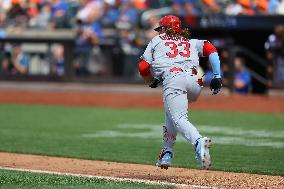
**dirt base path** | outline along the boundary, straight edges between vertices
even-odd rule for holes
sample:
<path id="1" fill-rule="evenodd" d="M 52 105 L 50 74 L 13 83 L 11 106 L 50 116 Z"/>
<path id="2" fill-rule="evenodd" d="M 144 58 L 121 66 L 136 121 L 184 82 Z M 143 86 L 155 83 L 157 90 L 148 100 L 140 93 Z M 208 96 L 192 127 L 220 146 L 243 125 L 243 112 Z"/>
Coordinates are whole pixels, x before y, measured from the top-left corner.
<path id="1" fill-rule="evenodd" d="M 90 106 L 114 108 L 163 108 L 163 102 L 160 94 L 122 93 L 100 92 L 90 92 L 50 91 L 46 91 L 42 92 L 38 91 L 20 90 L 6 90 L 0 89 L 0 103 L 36 104 L 53 105 L 80 106 Z M 212 110 L 225 111 L 248 112 L 263 112 L 284 113 L 284 98 L 280 98 L 261 96 L 201 96 L 199 100 L 191 105 L 191 108 L 195 110 Z"/>
<path id="2" fill-rule="evenodd" d="M 237 189 L 254 188 L 260 189 L 264 188 L 279 189 L 284 188 L 284 177 L 278 176 L 272 176 L 241 173 L 235 173 L 215 171 L 196 170 L 180 168 L 171 168 L 168 170 L 161 170 L 154 166 L 148 165 L 132 164 L 108 162 L 101 161 L 83 160 L 75 159 L 43 156 L 8 153 L 0 153 L 0 166 L 21 169 L 41 170 L 66 173 L 83 174 L 102 176 L 107 176 L 123 178 L 127 178 L 163 181 L 174 183 L 179 183 L 192 185 L 227 188 Z"/>

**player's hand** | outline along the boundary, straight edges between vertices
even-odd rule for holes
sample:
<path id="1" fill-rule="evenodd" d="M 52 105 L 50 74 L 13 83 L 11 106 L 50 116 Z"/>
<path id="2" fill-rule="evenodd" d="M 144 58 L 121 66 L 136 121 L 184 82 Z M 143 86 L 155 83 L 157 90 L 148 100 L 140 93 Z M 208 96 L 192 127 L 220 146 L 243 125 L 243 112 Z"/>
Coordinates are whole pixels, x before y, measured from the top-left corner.
<path id="1" fill-rule="evenodd" d="M 150 88 L 157 88 L 159 83 L 161 82 L 159 80 L 155 78 L 149 85 Z"/>
<path id="2" fill-rule="evenodd" d="M 212 95 L 215 95 L 219 93 L 221 89 L 222 85 L 222 79 L 220 78 L 213 78 L 210 83 L 210 90 L 213 91 Z"/>

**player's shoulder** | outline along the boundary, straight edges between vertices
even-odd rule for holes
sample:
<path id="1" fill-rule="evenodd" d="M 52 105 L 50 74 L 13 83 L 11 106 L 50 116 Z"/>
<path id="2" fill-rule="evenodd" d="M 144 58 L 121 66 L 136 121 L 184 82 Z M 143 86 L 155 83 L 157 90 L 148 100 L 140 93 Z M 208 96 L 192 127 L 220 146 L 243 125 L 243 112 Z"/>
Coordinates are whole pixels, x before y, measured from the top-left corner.
<path id="1" fill-rule="evenodd" d="M 155 46 L 160 42 L 159 35 L 154 36 L 149 42 L 149 45 L 154 46 Z"/>
<path id="2" fill-rule="evenodd" d="M 166 40 L 168 40 L 167 35 L 165 34 L 159 34 L 157 35 L 151 39 L 150 44 L 151 42 L 152 46 L 155 46 L 162 42 Z"/>
<path id="3" fill-rule="evenodd" d="M 151 41 L 154 42 L 158 42 L 163 40 L 165 35 L 166 34 L 160 34 L 156 35 L 155 37 L 153 37 Z"/>
<path id="4" fill-rule="evenodd" d="M 203 47 L 204 43 L 205 42 L 208 40 L 198 39 L 189 39 L 189 42 L 191 45 L 196 47 L 199 48 Z"/>
<path id="5" fill-rule="evenodd" d="M 189 39 L 190 42 L 197 43 L 204 42 L 208 40 L 200 39 Z"/>

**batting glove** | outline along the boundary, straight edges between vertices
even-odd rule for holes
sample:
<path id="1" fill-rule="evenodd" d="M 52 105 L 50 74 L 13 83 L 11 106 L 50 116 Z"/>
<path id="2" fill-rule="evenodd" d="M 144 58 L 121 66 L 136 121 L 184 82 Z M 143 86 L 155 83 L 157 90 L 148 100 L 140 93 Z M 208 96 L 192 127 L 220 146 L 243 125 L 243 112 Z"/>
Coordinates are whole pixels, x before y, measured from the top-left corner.
<path id="1" fill-rule="evenodd" d="M 155 78 L 149 85 L 150 88 L 157 88 L 159 83 L 160 83 L 160 80 L 159 80 Z"/>
<path id="2" fill-rule="evenodd" d="M 222 79 L 220 78 L 213 78 L 210 83 L 210 90 L 213 91 L 212 95 L 215 95 L 219 93 L 222 87 Z"/>

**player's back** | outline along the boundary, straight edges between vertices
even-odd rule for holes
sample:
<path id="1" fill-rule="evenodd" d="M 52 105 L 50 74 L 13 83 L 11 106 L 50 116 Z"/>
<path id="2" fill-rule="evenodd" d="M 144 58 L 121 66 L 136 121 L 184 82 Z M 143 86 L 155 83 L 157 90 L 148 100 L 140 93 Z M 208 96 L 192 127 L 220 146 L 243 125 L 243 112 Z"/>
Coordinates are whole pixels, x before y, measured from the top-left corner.
<path id="1" fill-rule="evenodd" d="M 203 45 L 204 41 L 195 39 L 187 39 L 181 36 L 173 36 L 165 34 L 161 34 L 154 37 L 149 44 L 144 54 L 143 53 L 143 58 L 151 64 L 154 75 L 159 76 L 164 72 L 169 69 L 175 67 L 179 67 L 185 69 L 195 66 L 199 66 L 199 58 L 202 54 Z"/>

